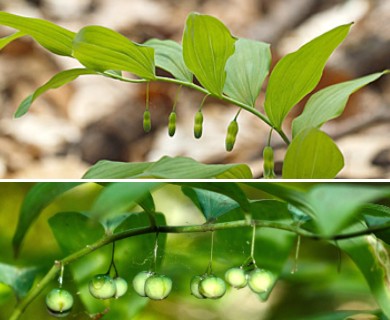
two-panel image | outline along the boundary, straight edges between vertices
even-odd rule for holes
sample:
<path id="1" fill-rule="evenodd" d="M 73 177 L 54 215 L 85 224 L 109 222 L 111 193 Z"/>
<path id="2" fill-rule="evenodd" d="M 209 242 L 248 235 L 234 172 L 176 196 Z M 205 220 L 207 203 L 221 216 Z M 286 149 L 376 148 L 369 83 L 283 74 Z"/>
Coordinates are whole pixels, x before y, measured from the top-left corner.
<path id="1" fill-rule="evenodd" d="M 212 0 L 208 1 L 148 0 L 38 0 L 0 1 L 0 320 L 101 319 L 118 320 L 390 320 L 390 114 L 390 3 L 386 0 Z"/>

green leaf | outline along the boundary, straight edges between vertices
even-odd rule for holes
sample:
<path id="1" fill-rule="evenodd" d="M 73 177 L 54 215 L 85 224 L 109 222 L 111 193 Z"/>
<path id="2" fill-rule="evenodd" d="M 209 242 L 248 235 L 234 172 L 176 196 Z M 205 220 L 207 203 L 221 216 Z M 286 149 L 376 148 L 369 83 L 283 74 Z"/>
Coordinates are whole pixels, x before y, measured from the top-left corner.
<path id="1" fill-rule="evenodd" d="M 164 156 L 156 162 L 128 163 L 105 161 L 100 161 L 88 170 L 83 177 L 85 179 L 109 179 L 140 178 L 175 179 L 207 179 L 211 178 L 226 179 L 249 179 L 253 178 L 250 168 L 244 164 L 228 164 L 224 165 L 220 164 L 215 165 L 199 163 L 192 159 L 187 157 L 170 157 Z"/>
<path id="2" fill-rule="evenodd" d="M 390 318 L 390 288 L 389 284 L 390 274 L 390 264 L 389 253 L 383 245 L 375 236 L 368 235 L 365 236 L 339 241 L 338 244 L 341 249 L 348 254 L 358 267 L 364 276 L 378 304 L 387 318 Z M 349 233 L 355 231 L 362 229 L 357 224 L 347 229 Z"/>
<path id="3" fill-rule="evenodd" d="M 291 109 L 305 96 L 314 89 L 320 79 L 327 60 L 335 49 L 344 39 L 348 34 L 351 24 L 346 24 L 333 29 L 321 35 L 303 46 L 298 50 L 283 57 L 276 65 L 271 74 L 266 92 L 265 107 L 266 114 L 271 122 L 276 128 L 280 129 L 283 121 Z"/>
<path id="4" fill-rule="evenodd" d="M 267 183 L 251 182 L 247 182 L 244 184 L 256 189 L 261 190 L 273 196 L 278 199 L 281 199 L 293 205 L 301 210 L 306 214 L 314 218 L 313 208 L 307 199 L 307 193 L 297 187 L 292 183 Z M 307 181 L 305 184 L 308 185 Z M 290 210 L 291 213 L 291 207 Z"/>
<path id="5" fill-rule="evenodd" d="M 21 206 L 18 223 L 12 242 L 15 255 L 17 256 L 19 252 L 21 244 L 27 232 L 31 225 L 38 217 L 42 210 L 52 202 L 57 197 L 67 191 L 78 186 L 84 182 L 63 182 L 59 183 L 51 182 L 43 182 L 37 184 L 32 187 L 26 196 Z"/>
<path id="6" fill-rule="evenodd" d="M 176 182 L 173 184 L 181 185 L 181 186 L 211 191 L 217 193 L 224 195 L 236 201 L 240 206 L 243 211 L 248 212 L 250 211 L 250 203 L 244 191 L 240 187 L 237 183 L 232 182 L 226 183 L 220 183 L 198 182 Z"/>
<path id="7" fill-rule="evenodd" d="M 284 222 L 290 225 L 294 224 L 293 216 L 289 208 L 289 204 L 278 200 L 268 199 L 262 200 L 256 200 L 251 203 L 251 214 L 255 213 L 256 219 L 264 221 L 273 221 Z M 273 261 L 268 262 L 273 264 Z"/>
<path id="8" fill-rule="evenodd" d="M 239 101 L 251 106 L 254 106 L 256 100 L 260 92 L 263 83 L 269 71 L 271 60 L 271 56 L 270 45 L 266 43 L 242 38 L 239 38 L 235 43 L 235 52 L 228 60 L 226 64 L 226 73 L 227 73 L 224 91 L 227 95 Z"/>
<path id="9" fill-rule="evenodd" d="M 379 312 L 375 311 L 363 310 L 345 310 L 341 311 L 336 311 L 328 314 L 324 314 L 313 316 L 305 317 L 300 320 L 339 320 L 358 319 L 364 319 L 360 316 L 365 315 L 379 315 Z M 366 319 L 375 319 L 370 317 Z M 359 317 L 355 317 L 353 316 L 358 316 L 359 314 Z M 352 317 L 354 318 L 349 318 Z"/>
<path id="10" fill-rule="evenodd" d="M 2 49 L 10 43 L 15 40 L 21 37 L 25 36 L 25 33 L 19 31 L 7 36 L 0 38 L 0 50 Z"/>
<path id="11" fill-rule="evenodd" d="M 332 139 L 325 133 L 315 128 L 310 128 L 299 133 L 292 141 L 287 150 L 284 161 L 282 175 L 286 179 L 333 179 L 344 166 L 344 160 L 342 154 Z"/>
<path id="12" fill-rule="evenodd" d="M 97 72 L 93 70 L 81 68 L 76 69 L 72 69 L 63 71 L 58 73 L 42 86 L 37 89 L 34 93 L 30 95 L 22 101 L 15 113 L 15 117 L 18 118 L 22 116 L 27 113 L 31 105 L 37 98 L 48 90 L 60 87 L 74 80 L 81 75 L 86 75 L 97 74 Z"/>
<path id="13" fill-rule="evenodd" d="M 315 222 L 321 234 L 328 236 L 333 235 L 355 219 L 360 216 L 358 209 L 368 202 L 376 200 L 390 195 L 390 188 L 386 187 L 377 187 L 368 185 L 346 184 L 330 184 L 329 183 L 315 186 L 310 190 L 307 198 L 315 213 Z"/>
<path id="14" fill-rule="evenodd" d="M 101 223 L 104 227 L 106 231 L 106 234 L 113 234 L 116 228 L 126 220 L 129 216 L 130 215 L 134 213 L 123 213 L 125 214 L 117 215 L 113 216 L 112 218 L 104 219 L 101 222 L 100 220 Z"/>
<path id="15" fill-rule="evenodd" d="M 48 21 L 40 19 L 24 17 L 4 12 L 0 12 L 0 25 L 4 25 L 18 30 L 32 37 L 41 45 L 48 50 L 58 55 L 71 56 L 72 52 L 72 43 L 75 33 L 68 30 Z"/>
<path id="16" fill-rule="evenodd" d="M 146 194 L 141 201 L 138 202 L 139 205 L 147 212 L 155 212 L 155 210 L 156 210 L 154 201 L 153 197 L 150 192 Z"/>
<path id="17" fill-rule="evenodd" d="M 308 128 L 314 127 L 319 128 L 327 121 L 335 118 L 341 115 L 347 103 L 349 96 L 364 86 L 376 80 L 385 74 L 390 72 L 390 70 L 376 73 L 353 80 L 333 85 L 319 91 L 311 96 L 304 109 L 301 115 L 294 119 L 292 126 L 293 130 L 293 136 L 296 136 L 300 132 Z"/>
<path id="18" fill-rule="evenodd" d="M 123 220 L 114 231 L 114 233 L 117 233 L 126 231 L 150 226 L 150 220 L 145 212 L 137 212 L 135 213 L 129 213 L 126 219 Z M 165 217 L 163 213 L 156 212 L 155 214 L 156 222 L 158 226 L 165 226 L 166 224 Z M 149 244 L 145 245 L 150 248 L 150 254 L 153 249 L 154 242 L 152 239 Z M 159 233 L 159 240 L 165 239 L 167 234 L 163 233 Z M 128 238 L 129 241 L 134 241 L 135 239 Z M 145 237 L 150 237 L 150 235 L 144 234 Z M 161 239 L 160 238 L 161 235 Z"/>
<path id="19" fill-rule="evenodd" d="M 129 163 L 123 162 L 119 162 L 104 160 L 102 160 L 91 166 L 86 173 L 81 177 L 84 179 L 119 179 L 134 178 L 146 171 L 151 164 L 150 162 L 135 162 Z"/>
<path id="20" fill-rule="evenodd" d="M 190 198 L 192 202 L 196 205 L 205 217 L 207 221 L 214 220 L 219 217 L 232 210 L 239 207 L 239 204 L 231 198 L 219 193 L 214 192 L 195 188 L 183 187 L 182 190 L 184 194 Z"/>
<path id="21" fill-rule="evenodd" d="M 162 185 L 162 182 L 126 182 L 120 183 L 113 183 L 104 188 L 93 204 L 91 210 L 92 215 L 99 219 L 110 215 L 110 214 L 123 212 L 128 208 L 135 205 L 139 201 L 143 201 L 149 194 L 151 190 L 153 190 Z"/>
<path id="22" fill-rule="evenodd" d="M 368 226 L 369 227 L 373 227 L 386 225 L 390 223 L 390 208 L 382 205 L 374 204 L 368 204 L 363 207 L 362 212 L 363 217 Z M 390 245 L 390 229 L 386 230 L 373 232 L 377 237 L 386 243 Z"/>
<path id="23" fill-rule="evenodd" d="M 60 247 L 65 254 L 68 255 L 77 251 L 95 242 L 104 237 L 104 229 L 102 225 L 87 216 L 77 212 L 60 212 L 49 219 L 48 221 L 54 235 Z"/>
<path id="24" fill-rule="evenodd" d="M 100 26 L 88 26 L 83 28 L 77 33 L 73 42 L 73 56 L 88 68 L 98 71 L 117 70 L 130 72 L 142 78 L 153 80 L 155 78 L 154 49 L 149 47 L 137 44 L 131 41 L 121 34 L 110 29 Z"/>
<path id="25" fill-rule="evenodd" d="M 0 263 L 0 283 L 3 283 L 11 287 L 14 291 L 18 298 L 21 298 L 27 295 L 28 292 L 32 286 L 37 272 L 37 268 L 31 267 L 18 267 L 2 263 Z"/>
<path id="26" fill-rule="evenodd" d="M 218 97 L 222 96 L 224 86 L 226 77 L 225 66 L 228 59 L 234 52 L 234 44 L 236 40 L 224 24 L 213 16 L 203 15 L 196 13 L 190 13 L 186 21 L 186 25 L 183 36 L 183 55 L 185 63 L 190 71 L 194 74 L 200 83 L 212 94 Z"/>
<path id="27" fill-rule="evenodd" d="M 155 62 L 156 66 L 170 73 L 177 79 L 183 81 L 192 83 L 193 79 L 193 75 L 187 68 L 185 64 L 183 59 L 182 48 L 180 44 L 172 40 L 167 40 L 151 39 L 144 43 L 146 45 L 152 47 L 155 51 Z"/>

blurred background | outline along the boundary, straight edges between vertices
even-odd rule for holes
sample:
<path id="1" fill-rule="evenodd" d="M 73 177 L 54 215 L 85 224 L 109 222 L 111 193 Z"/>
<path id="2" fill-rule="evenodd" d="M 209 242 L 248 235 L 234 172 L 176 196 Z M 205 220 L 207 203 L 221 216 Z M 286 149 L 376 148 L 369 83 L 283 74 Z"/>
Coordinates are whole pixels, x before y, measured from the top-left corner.
<path id="1" fill-rule="evenodd" d="M 142 128 L 142 116 L 145 104 L 145 85 L 127 84 L 94 76 L 84 76 L 62 88 L 50 91 L 35 102 L 30 113 L 20 119 L 13 119 L 13 114 L 21 101 L 58 71 L 78 66 L 77 61 L 49 54 L 29 38 L 22 38 L 9 45 L 0 54 L 0 178 L 80 178 L 89 166 L 101 159 L 124 161 L 155 161 L 163 155 L 176 156 L 189 156 L 206 163 L 248 163 L 257 178 L 262 174 L 262 149 L 267 139 L 268 127 L 253 115 L 243 112 L 239 119 L 240 130 L 233 152 L 227 153 L 224 148 L 226 129 L 238 109 L 209 98 L 204 109 L 204 136 L 198 141 L 193 136 L 193 118 L 203 96 L 185 88 L 180 93 L 177 108 L 177 131 L 174 139 L 167 135 L 167 124 L 177 87 L 169 84 L 155 83 L 151 85 L 152 132 L 145 134 Z M 17 14 L 47 19 L 75 31 L 86 25 L 97 24 L 115 29 L 134 41 L 142 43 L 150 38 L 173 39 L 180 42 L 186 17 L 191 10 L 213 15 L 223 21 L 234 35 L 271 43 L 274 63 L 282 56 L 297 49 L 312 38 L 338 25 L 355 21 L 351 33 L 330 59 L 318 88 L 390 68 L 390 2 L 386 0 L 196 0 L 188 1 L 168 0 L 0 0 L 0 9 Z M 390 125 L 390 76 L 384 76 L 378 81 L 353 95 L 343 116 L 322 128 L 336 140 L 344 155 L 346 165 L 339 178 L 390 178 L 390 140 L 388 136 Z M 276 171 L 280 173 L 285 147 L 274 134 L 273 143 L 275 149 Z M 10 30 L 1 28 L 0 37 L 9 34 Z M 292 110 L 295 115 L 303 109 L 301 104 Z M 264 97 L 263 92 L 257 101 L 260 108 Z"/>
<path id="2" fill-rule="evenodd" d="M 157 270 L 173 279 L 173 291 L 167 299 L 162 301 L 153 301 L 137 296 L 131 286 L 126 295 L 117 300 L 100 301 L 92 298 L 88 292 L 87 285 L 92 276 L 106 272 L 111 259 L 111 246 L 105 246 L 65 267 L 64 288 L 73 294 L 75 303 L 72 313 L 66 318 L 79 320 L 98 319 L 104 315 L 103 319 L 170 320 L 235 320 L 239 319 L 268 320 L 320 320 L 345 318 L 334 313 L 353 309 L 357 315 L 366 310 L 375 310 L 377 306 L 365 280 L 350 258 L 328 242 L 302 238 L 296 273 L 291 272 L 295 267 L 295 245 L 292 250 L 281 275 L 267 302 L 261 302 L 258 297 L 247 288 L 239 290 L 228 288 L 226 295 L 218 300 L 200 300 L 190 295 L 189 285 L 191 277 L 205 272 L 210 256 L 210 233 L 194 233 L 190 234 L 168 234 L 165 245 L 159 245 L 158 257 L 161 262 Z M 44 209 L 38 219 L 32 223 L 21 248 L 19 258 L 15 259 L 12 250 L 12 237 L 15 231 L 21 205 L 27 193 L 34 183 L 0 183 L 0 266 L 6 264 L 17 267 L 21 276 L 28 272 L 36 277 L 34 284 L 49 270 L 55 260 L 61 259 L 67 255 L 60 249 L 49 223 L 60 212 L 88 212 L 96 198 L 102 190 L 101 186 L 91 183 L 82 185 L 65 193 Z M 250 254 L 251 228 L 216 230 L 214 243 L 213 268 L 215 275 L 222 277 L 227 269 L 241 264 Z M 153 258 L 154 234 L 126 238 L 116 242 L 115 260 L 120 276 L 126 279 L 130 284 L 135 274 L 149 269 Z M 190 200 L 183 195 L 179 186 L 166 185 L 153 193 L 157 211 L 165 214 L 168 225 L 181 225 L 200 224 L 204 222 L 203 216 Z M 280 255 L 280 249 L 292 234 L 288 232 L 265 228 L 257 231 L 255 251 L 257 265 L 265 268 L 274 264 L 272 257 Z M 38 319 L 45 320 L 53 319 L 46 311 L 44 296 L 52 289 L 58 287 L 58 282 L 54 279 L 29 306 L 21 319 L 26 320 Z M 8 319 L 17 301 L 11 288 L 0 282 L 0 320 Z M 243 186 L 244 191 L 252 199 L 265 199 L 267 195 L 258 190 Z M 237 220 L 236 211 L 225 215 L 221 221 Z M 347 318 L 353 320 L 379 319 L 366 315 Z M 310 188 L 311 184 L 300 184 L 299 188 Z M 78 234 L 87 231 L 82 229 L 77 229 Z M 26 285 L 20 280 L 19 287 Z M 68 232 L 69 238 L 76 235 Z M 68 228 L 64 222 L 63 229 Z M 166 235 L 160 234 L 161 239 Z"/>

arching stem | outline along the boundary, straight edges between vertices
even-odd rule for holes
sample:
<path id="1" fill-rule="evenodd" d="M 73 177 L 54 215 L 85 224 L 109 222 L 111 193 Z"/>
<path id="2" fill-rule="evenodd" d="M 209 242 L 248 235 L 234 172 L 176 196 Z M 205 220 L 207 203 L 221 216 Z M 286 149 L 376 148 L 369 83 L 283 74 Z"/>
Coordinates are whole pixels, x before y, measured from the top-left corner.
<path id="1" fill-rule="evenodd" d="M 179 85 L 179 86 L 176 92 L 173 105 L 172 108 L 172 112 L 175 112 L 176 110 L 176 108 L 180 92 L 181 92 L 182 86 L 183 85 Z"/>
<path id="2" fill-rule="evenodd" d="M 119 275 L 118 271 L 115 264 L 115 241 L 113 241 L 112 244 L 112 249 L 111 262 L 108 270 L 106 274 L 109 275 L 111 271 L 112 268 L 114 268 L 115 276 L 116 277 L 120 276 Z"/>
<path id="3" fill-rule="evenodd" d="M 59 284 L 59 288 L 62 288 L 63 284 L 64 268 L 64 264 L 60 262 L 61 265 L 60 270 L 60 274 L 58 280 Z"/>
<path id="4" fill-rule="evenodd" d="M 298 261 L 300 248 L 301 242 L 301 236 L 299 235 L 298 234 L 297 238 L 295 254 L 294 259 L 294 263 L 293 267 L 291 271 L 292 274 L 296 273 L 298 270 Z"/>
<path id="5" fill-rule="evenodd" d="M 212 266 L 213 260 L 214 241 L 214 231 L 211 231 L 211 237 L 210 254 L 210 259 L 206 272 L 206 274 L 212 274 L 213 272 Z"/>

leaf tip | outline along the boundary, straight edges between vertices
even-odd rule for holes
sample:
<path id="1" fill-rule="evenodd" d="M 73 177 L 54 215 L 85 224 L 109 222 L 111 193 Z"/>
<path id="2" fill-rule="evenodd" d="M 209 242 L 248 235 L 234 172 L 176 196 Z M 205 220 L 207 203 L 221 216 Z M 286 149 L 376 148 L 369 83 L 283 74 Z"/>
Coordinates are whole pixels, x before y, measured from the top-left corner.
<path id="1" fill-rule="evenodd" d="M 33 95 L 30 95 L 21 102 L 18 108 L 14 114 L 14 118 L 16 118 L 16 119 L 21 117 L 27 113 L 33 101 Z"/>

